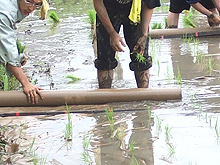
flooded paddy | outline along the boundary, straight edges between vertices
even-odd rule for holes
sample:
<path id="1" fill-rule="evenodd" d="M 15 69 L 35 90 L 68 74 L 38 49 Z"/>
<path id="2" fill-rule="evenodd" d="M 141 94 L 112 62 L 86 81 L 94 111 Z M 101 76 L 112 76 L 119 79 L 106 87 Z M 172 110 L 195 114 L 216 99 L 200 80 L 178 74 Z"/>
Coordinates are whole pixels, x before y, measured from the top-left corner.
<path id="1" fill-rule="evenodd" d="M 21 147 L 15 152 L 19 155 L 10 158 L 14 164 L 24 164 L 23 151 L 25 146 L 30 149 L 26 152 L 29 159 L 25 159 L 25 164 L 33 164 L 34 160 L 38 160 L 38 164 L 70 165 L 75 164 L 79 165 L 90 164 L 105 165 L 120 164 L 124 165 L 131 164 L 164 165 L 168 164 L 183 165 L 220 165 L 219 133 L 220 129 L 219 112 L 219 98 L 220 88 L 219 81 L 220 59 L 219 36 L 185 39 L 181 38 L 163 39 L 151 39 L 149 52 L 153 58 L 154 65 L 150 70 L 150 87 L 163 88 L 177 87 L 182 89 L 182 100 L 160 101 L 148 101 L 125 103 L 114 103 L 96 108 L 104 111 L 97 113 L 71 113 L 72 127 L 72 140 L 65 139 L 65 132 L 69 121 L 68 114 L 39 116 L 0 117 L 1 126 L 17 125 L 18 131 L 23 133 L 26 141 L 19 141 L 19 137 L 15 136 Z M 92 42 L 92 32 L 87 13 L 92 7 L 92 2 L 82 1 L 52 1 L 51 10 L 55 8 L 61 20 L 60 24 L 54 24 L 48 19 L 44 21 L 39 20 L 38 12 L 34 13 L 18 26 L 18 38 L 27 46 L 28 62 L 23 68 L 33 81 L 46 90 L 73 89 L 97 89 L 98 85 L 95 68 L 93 62 L 95 58 Z M 119 65 L 116 69 L 113 84 L 113 88 L 137 88 L 133 73 L 129 69 L 129 53 L 127 47 L 125 53 L 118 53 Z M 167 1 L 161 1 L 163 6 L 154 12 L 151 24 L 155 22 L 162 22 L 167 15 Z M 72 84 L 66 75 L 72 75 L 82 80 Z M 206 20 L 202 15 L 196 22 L 206 27 Z M 113 120 L 109 120 L 106 111 L 110 107 L 113 111 Z M 67 107 L 63 106 L 58 108 L 65 111 Z M 184 27 L 180 18 L 180 27 Z M 93 105 L 90 109 L 96 109 Z M 48 107 L 48 111 L 54 108 Z M 70 105 L 70 109 L 75 107 Z"/>

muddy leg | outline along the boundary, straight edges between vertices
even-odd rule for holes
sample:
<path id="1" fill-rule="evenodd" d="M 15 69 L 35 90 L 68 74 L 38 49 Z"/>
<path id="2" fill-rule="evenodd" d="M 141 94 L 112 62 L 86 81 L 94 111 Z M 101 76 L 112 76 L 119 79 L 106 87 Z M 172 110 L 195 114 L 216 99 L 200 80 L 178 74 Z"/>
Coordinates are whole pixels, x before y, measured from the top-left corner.
<path id="1" fill-rule="evenodd" d="M 136 71 L 134 72 L 137 85 L 138 88 L 148 88 L 149 84 L 149 70 L 146 70 L 142 71 Z"/>
<path id="2" fill-rule="evenodd" d="M 99 87 L 100 89 L 107 88 L 111 88 L 113 77 L 113 70 L 98 70 L 98 77 Z"/>

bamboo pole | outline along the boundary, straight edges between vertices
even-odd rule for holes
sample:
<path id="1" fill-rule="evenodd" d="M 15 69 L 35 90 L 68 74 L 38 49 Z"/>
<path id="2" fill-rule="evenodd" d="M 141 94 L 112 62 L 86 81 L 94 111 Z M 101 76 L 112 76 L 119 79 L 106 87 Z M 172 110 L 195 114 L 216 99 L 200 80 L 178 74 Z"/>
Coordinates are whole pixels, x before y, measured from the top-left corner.
<path id="1" fill-rule="evenodd" d="M 202 37 L 211 36 L 220 35 L 220 27 L 199 27 L 195 28 L 180 28 L 162 29 L 154 29 L 150 30 L 149 35 L 152 38 L 181 38 L 185 35 L 189 37 L 190 36 L 198 37 Z"/>
<path id="2" fill-rule="evenodd" d="M 32 104 L 28 102 L 25 94 L 21 91 L 0 91 L 0 107 L 16 107 L 37 106 L 58 106 L 65 105 L 66 102 L 69 105 L 85 105 L 104 104 L 116 102 L 129 102 L 133 101 L 154 100 L 172 100 L 181 99 L 182 97 L 181 93 L 181 89 L 175 88 L 136 88 L 132 89 L 108 89 L 86 90 L 54 90 L 42 91 L 44 98 L 42 101 L 39 97 L 39 104 Z"/>

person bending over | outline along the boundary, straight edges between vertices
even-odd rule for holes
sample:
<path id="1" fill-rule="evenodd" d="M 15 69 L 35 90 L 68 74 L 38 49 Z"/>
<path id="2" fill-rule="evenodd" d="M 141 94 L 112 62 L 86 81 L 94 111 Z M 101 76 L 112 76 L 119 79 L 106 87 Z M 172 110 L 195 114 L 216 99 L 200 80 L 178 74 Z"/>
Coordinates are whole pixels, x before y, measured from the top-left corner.
<path id="1" fill-rule="evenodd" d="M 160 0 L 93 0 L 94 6 L 97 14 L 96 25 L 97 49 L 97 58 L 94 63 L 97 70 L 99 88 L 111 88 L 113 77 L 113 69 L 117 67 L 118 63 L 115 57 L 115 52 L 124 52 L 123 48 L 127 44 L 129 48 L 131 61 L 129 65 L 130 70 L 134 71 L 136 82 L 138 88 L 147 88 L 149 84 L 149 69 L 152 65 L 152 58 L 148 54 L 148 48 L 149 40 L 148 36 L 149 26 L 153 12 L 153 8 L 160 6 Z M 145 58 L 145 63 L 139 63 L 136 59 L 136 54 L 140 54 Z M 126 43 L 123 42 L 122 38 L 119 34 L 120 29 L 123 24 L 123 33 Z"/>
<path id="2" fill-rule="evenodd" d="M 27 77 L 22 70 L 21 66 L 25 64 L 26 58 L 23 54 L 18 52 L 18 49 L 16 43 L 17 38 L 15 32 L 16 28 L 16 24 L 23 20 L 27 16 L 36 9 L 41 9 L 41 15 L 42 19 L 45 19 L 45 15 L 48 8 L 48 4 L 46 0 L 0 0 L 0 56 L 0 63 L 6 68 L 6 72 L 8 76 L 14 75 L 17 79 L 22 85 L 24 93 L 27 95 L 28 101 L 34 104 L 38 103 L 38 94 L 42 100 L 43 98 L 41 91 L 39 91 L 43 89 L 30 83 Z"/>

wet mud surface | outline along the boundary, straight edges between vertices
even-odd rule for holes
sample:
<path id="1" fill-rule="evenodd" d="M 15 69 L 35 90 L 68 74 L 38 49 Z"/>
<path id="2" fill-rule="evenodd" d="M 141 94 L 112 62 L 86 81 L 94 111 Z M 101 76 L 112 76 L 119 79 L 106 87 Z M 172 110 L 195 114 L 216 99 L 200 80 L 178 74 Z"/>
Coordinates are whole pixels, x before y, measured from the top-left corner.
<path id="1" fill-rule="evenodd" d="M 203 165 L 218 165 L 220 161 L 219 137 L 220 123 L 218 119 L 219 113 L 219 95 L 220 91 L 219 80 L 220 60 L 219 36 L 213 36 L 187 40 L 181 38 L 169 39 L 151 39 L 150 44 L 150 53 L 153 58 L 153 66 L 150 70 L 150 87 L 165 88 L 176 87 L 182 90 L 182 99 L 171 101 L 148 101 L 124 103 L 115 103 L 99 106 L 70 106 L 70 110 L 91 110 L 100 109 L 100 112 L 92 113 L 71 113 L 72 123 L 72 140 L 68 142 L 65 138 L 66 125 L 68 121 L 68 114 L 29 116 L 0 117 L 1 133 L 4 127 L 8 127 L 7 131 L 15 129 L 9 125 L 17 126 L 16 142 L 19 146 L 15 153 L 5 151 L 2 161 L 9 157 L 15 162 L 24 162 L 32 164 L 37 159 L 38 163 L 59 165 L 84 164 L 110 165 L 115 164 L 122 164 L 126 165 L 137 161 L 139 164 L 158 165 L 174 164 L 179 165 L 185 164 L 190 165 L 196 164 Z M 36 13 L 31 16 L 19 25 L 18 36 L 27 47 L 28 57 L 28 63 L 23 68 L 33 81 L 46 90 L 73 89 L 98 89 L 96 70 L 93 63 L 95 57 L 92 42 L 92 33 L 91 26 L 87 21 L 88 17 L 86 13 L 92 4 L 88 3 L 84 9 L 84 13 L 69 14 L 59 6 L 54 5 L 60 13 L 61 22 L 55 26 L 50 20 L 40 21 Z M 136 88 L 134 76 L 128 65 L 130 61 L 127 47 L 124 53 L 118 53 L 119 66 L 114 70 L 113 88 Z M 13 108 L 0 108 L 1 112 L 21 112 L 29 109 L 34 111 L 37 107 Z M 66 112 L 66 106 L 60 107 L 42 107 L 37 110 L 43 112 L 48 111 Z M 157 12 L 153 15 L 152 22 L 160 21 L 166 16 L 166 12 Z M 110 107 L 113 111 L 114 126 L 112 127 L 105 111 Z M 82 80 L 72 84 L 66 75 L 74 75 Z M 22 144 L 27 144 L 26 148 L 22 148 Z M 21 154 L 16 158 L 12 158 L 16 154 Z M 24 135 L 20 135 L 21 128 Z M 24 150 L 27 154 L 24 158 Z M 19 139 L 25 140 L 20 143 Z M 88 147 L 84 147 L 87 142 Z"/>

